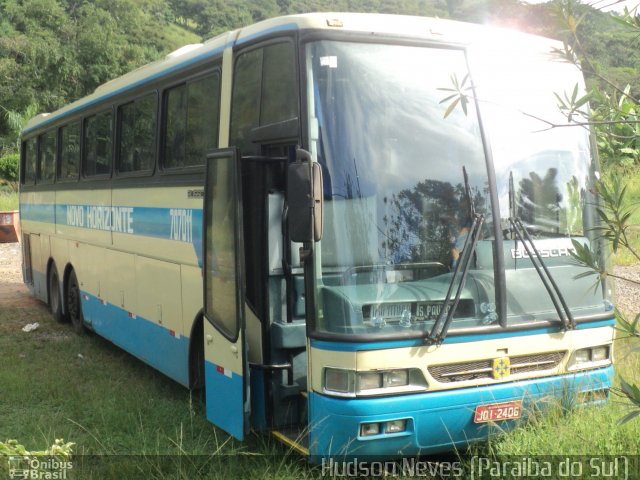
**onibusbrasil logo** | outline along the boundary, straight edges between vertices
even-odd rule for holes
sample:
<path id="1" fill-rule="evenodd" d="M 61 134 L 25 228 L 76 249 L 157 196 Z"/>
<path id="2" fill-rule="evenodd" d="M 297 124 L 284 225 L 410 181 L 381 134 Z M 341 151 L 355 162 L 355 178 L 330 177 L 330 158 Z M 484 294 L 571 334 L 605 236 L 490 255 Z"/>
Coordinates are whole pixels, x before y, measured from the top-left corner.
<path id="1" fill-rule="evenodd" d="M 65 480 L 69 478 L 68 473 L 73 467 L 73 462 L 52 457 L 22 456 L 8 456 L 9 476 L 10 479 L 41 480 Z"/>

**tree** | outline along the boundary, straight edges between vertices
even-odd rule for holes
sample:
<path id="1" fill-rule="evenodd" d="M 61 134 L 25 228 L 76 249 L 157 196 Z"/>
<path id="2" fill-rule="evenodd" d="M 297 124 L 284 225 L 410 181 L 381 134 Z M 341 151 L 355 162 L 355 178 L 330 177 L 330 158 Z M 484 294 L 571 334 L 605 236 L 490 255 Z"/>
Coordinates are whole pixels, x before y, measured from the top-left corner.
<path id="1" fill-rule="evenodd" d="M 21 113 L 22 112 L 7 109 L 4 107 L 0 107 L 4 112 L 4 117 L 9 130 L 8 133 L 3 140 L 4 145 L 4 155 L 19 150 L 20 144 L 20 135 L 23 129 L 31 118 L 36 115 L 38 108 L 38 104 L 32 103 L 26 107 L 25 111 Z M 3 154 L 1 150 L 0 154 Z"/>
<path id="2" fill-rule="evenodd" d="M 12 191 L 17 191 L 18 178 L 19 174 L 19 153 L 13 153 L 0 158 L 0 184 L 4 183 L 8 185 Z"/>
<path id="3" fill-rule="evenodd" d="M 584 13 L 576 17 L 576 5 L 570 0 L 561 5 L 560 16 L 571 36 L 561 53 L 565 59 L 582 68 L 583 72 L 598 80 L 598 87 L 588 96 L 597 103 L 593 113 L 584 109 L 585 98 L 559 98 L 561 108 L 570 119 L 581 125 L 590 124 L 595 126 L 600 150 L 610 167 L 626 169 L 640 167 L 640 124 L 638 99 L 631 94 L 631 86 L 621 88 L 603 72 L 597 62 L 593 60 L 591 53 L 583 44 L 580 37 L 579 28 L 586 17 Z M 597 188 L 602 205 L 596 209 L 603 224 L 595 229 L 611 246 L 614 253 L 626 248 L 640 263 L 640 253 L 629 238 L 630 219 L 634 212 L 634 208 L 627 199 L 627 190 L 619 176 L 614 175 L 610 182 L 600 181 Z M 618 276 L 607 271 L 598 252 L 592 251 L 590 247 L 573 241 L 576 261 L 588 270 L 579 276 L 596 275 L 599 282 L 610 276 L 640 285 L 640 283 L 631 278 Z M 640 387 L 621 377 L 621 387 L 617 393 L 631 401 L 632 410 L 619 421 L 624 423 L 640 416 Z M 640 340 L 640 313 L 636 313 L 634 320 L 630 322 L 623 313 L 616 309 L 618 338 L 629 337 Z M 633 31 L 636 36 L 640 33 L 640 15 L 625 10 L 624 16 L 615 20 Z M 640 351 L 637 347 L 631 353 Z"/>

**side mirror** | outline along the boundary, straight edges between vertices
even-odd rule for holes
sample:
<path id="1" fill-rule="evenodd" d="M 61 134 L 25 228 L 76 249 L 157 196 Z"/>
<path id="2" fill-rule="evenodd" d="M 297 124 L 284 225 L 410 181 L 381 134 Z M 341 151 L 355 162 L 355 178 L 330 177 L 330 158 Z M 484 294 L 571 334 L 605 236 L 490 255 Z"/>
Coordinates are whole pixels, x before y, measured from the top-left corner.
<path id="1" fill-rule="evenodd" d="M 296 162 L 289 164 L 287 180 L 287 193 L 288 211 L 287 220 L 290 240 L 296 242 L 307 242 L 318 241 L 322 238 L 323 222 L 323 193 L 322 170 L 318 163 L 312 162 L 310 153 L 301 149 L 297 149 Z"/>

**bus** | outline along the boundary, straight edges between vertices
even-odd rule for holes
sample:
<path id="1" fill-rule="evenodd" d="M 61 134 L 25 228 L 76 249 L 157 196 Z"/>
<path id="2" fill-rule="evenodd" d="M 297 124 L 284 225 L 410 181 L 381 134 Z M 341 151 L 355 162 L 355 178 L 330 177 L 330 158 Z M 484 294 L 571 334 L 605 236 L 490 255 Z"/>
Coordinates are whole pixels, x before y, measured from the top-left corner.
<path id="1" fill-rule="evenodd" d="M 585 92 L 583 77 L 575 66 L 557 58 L 558 42 L 515 31 L 430 18 L 373 14 L 315 13 L 270 19 L 179 50 L 97 88 L 94 93 L 55 112 L 34 117 L 22 132 L 20 192 L 24 281 L 59 321 L 69 320 L 76 333 L 90 329 L 188 388 L 205 390 L 207 419 L 241 441 L 250 431 L 271 433 L 314 461 L 330 458 L 399 458 L 459 449 L 514 427 L 549 402 L 574 407 L 606 402 L 612 385 L 614 316 L 611 286 L 587 276 L 570 254 L 581 244 L 605 258 L 606 251 L 594 229 L 599 225 L 595 184 L 600 176 L 593 137 L 585 126 L 574 126 L 558 106 L 557 97 Z"/>

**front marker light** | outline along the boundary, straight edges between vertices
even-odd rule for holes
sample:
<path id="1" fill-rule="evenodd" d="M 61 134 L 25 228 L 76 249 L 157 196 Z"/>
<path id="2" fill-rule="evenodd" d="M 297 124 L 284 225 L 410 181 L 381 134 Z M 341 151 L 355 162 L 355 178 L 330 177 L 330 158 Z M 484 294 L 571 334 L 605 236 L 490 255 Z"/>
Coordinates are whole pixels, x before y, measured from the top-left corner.
<path id="1" fill-rule="evenodd" d="M 385 433 L 397 433 L 404 432 L 406 429 L 406 420 L 392 420 L 394 421 L 389 421 L 385 423 L 385 430 L 384 428 Z"/>
<path id="2" fill-rule="evenodd" d="M 355 395 L 355 389 L 354 372 L 350 370 L 326 367 L 325 369 L 324 382 L 324 389 L 330 392 L 345 395 Z"/>
<path id="3" fill-rule="evenodd" d="M 380 424 L 378 423 L 363 423 L 365 424 L 361 424 L 360 431 L 360 435 L 363 437 L 368 436 L 379 435 L 380 433 Z"/>

